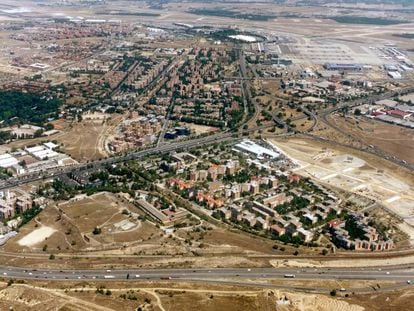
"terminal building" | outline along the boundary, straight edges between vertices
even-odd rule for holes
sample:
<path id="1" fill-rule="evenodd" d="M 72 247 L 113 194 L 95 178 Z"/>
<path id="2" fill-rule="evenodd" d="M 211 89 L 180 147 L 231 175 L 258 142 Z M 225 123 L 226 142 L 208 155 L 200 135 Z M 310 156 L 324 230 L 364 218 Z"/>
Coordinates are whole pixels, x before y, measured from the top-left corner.
<path id="1" fill-rule="evenodd" d="M 326 63 L 325 62 L 324 67 L 326 70 L 341 71 L 360 71 L 364 68 L 359 64 L 351 64 L 341 63 L 343 64 L 335 63 Z"/>

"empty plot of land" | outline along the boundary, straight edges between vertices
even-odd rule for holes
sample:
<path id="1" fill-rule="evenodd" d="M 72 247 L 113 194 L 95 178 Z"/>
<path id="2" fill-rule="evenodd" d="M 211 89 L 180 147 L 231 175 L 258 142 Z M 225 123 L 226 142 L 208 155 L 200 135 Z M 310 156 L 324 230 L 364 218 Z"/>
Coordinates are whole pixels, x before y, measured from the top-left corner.
<path id="1" fill-rule="evenodd" d="M 106 141 L 115 131 L 117 125 L 123 117 L 119 116 L 113 116 L 112 119 L 104 120 L 82 120 L 84 121 L 70 124 L 64 124 L 63 127 L 64 134 L 60 135 L 55 138 L 58 142 L 62 143 L 65 153 L 79 161 L 95 160 L 103 157 L 107 155 L 105 147 Z"/>
<path id="2" fill-rule="evenodd" d="M 405 128 L 396 125 L 392 125 L 376 120 L 369 120 L 365 118 L 352 119 L 352 118 L 345 119 L 338 117 L 332 119 L 335 123 L 338 126 L 348 133 L 356 137 L 361 140 L 366 144 L 376 146 L 382 150 L 399 158 L 411 163 L 414 163 L 414 130 Z"/>
<path id="3" fill-rule="evenodd" d="M 200 125 L 189 123 L 184 123 L 181 125 L 186 126 L 197 135 L 218 131 L 218 128 L 209 126 Z"/>
<path id="4" fill-rule="evenodd" d="M 41 228 L 36 229 L 25 236 L 18 241 L 18 245 L 30 247 L 44 241 L 52 235 L 56 230 L 50 227 L 44 226 L 39 227 Z"/>

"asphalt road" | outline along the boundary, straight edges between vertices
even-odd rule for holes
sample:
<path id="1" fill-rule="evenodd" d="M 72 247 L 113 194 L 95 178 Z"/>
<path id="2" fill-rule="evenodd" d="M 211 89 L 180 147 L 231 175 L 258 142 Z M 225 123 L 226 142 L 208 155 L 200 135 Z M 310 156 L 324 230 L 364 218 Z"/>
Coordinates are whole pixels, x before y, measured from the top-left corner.
<path id="1" fill-rule="evenodd" d="M 55 177 L 69 173 L 89 169 L 96 170 L 109 164 L 115 164 L 132 160 L 136 160 L 151 155 L 159 153 L 166 153 L 182 149 L 189 149 L 215 143 L 219 143 L 238 139 L 238 136 L 243 134 L 257 131 L 266 128 L 265 126 L 260 126 L 251 129 L 243 130 L 238 133 L 235 133 L 227 131 L 218 133 L 213 135 L 175 142 L 170 143 L 148 148 L 143 150 L 129 152 L 125 154 L 106 158 L 88 163 L 84 163 L 76 165 L 64 167 L 65 168 L 59 167 L 45 171 L 22 175 L 17 177 L 13 177 L 3 181 L 0 181 L 0 190 L 18 186 L 32 182 L 44 179 Z M 281 136 L 286 136 L 282 134 Z"/>
<path id="2" fill-rule="evenodd" d="M 65 270 L 43 269 L 35 269 L 16 267 L 0 267 L 0 275 L 6 278 L 20 279 L 59 280 L 99 280 L 103 281 L 124 280 L 172 280 L 176 279 L 183 280 L 220 280 L 229 279 L 233 280 L 242 279 L 289 279 L 312 280 L 365 280 L 394 281 L 404 283 L 406 286 L 408 280 L 414 280 L 414 269 L 409 267 L 403 268 L 398 267 L 378 268 L 271 268 L 223 268 L 201 269 L 139 269 L 117 270 Z M 294 275 L 294 277 L 287 277 L 287 275 Z"/>

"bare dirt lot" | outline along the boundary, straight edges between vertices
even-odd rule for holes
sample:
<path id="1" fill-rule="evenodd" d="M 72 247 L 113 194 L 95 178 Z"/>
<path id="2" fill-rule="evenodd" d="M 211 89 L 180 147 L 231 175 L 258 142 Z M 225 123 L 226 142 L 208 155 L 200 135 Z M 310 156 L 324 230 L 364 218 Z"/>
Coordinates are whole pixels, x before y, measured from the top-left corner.
<path id="1" fill-rule="evenodd" d="M 198 310 L 202 311 L 225 310 L 246 310 L 323 311 L 402 310 L 414 310 L 410 302 L 414 294 L 414 290 L 406 289 L 390 292 L 383 292 L 368 294 L 348 294 L 349 298 L 342 295 L 336 297 L 320 294 L 313 294 L 281 289 L 266 289 L 254 287 L 200 284 L 181 282 L 150 282 L 128 283 L 111 282 L 105 284 L 82 282 L 32 282 L 25 284 L 13 284 L 9 286 L 4 283 L 0 283 L 0 308 L 5 311 L 10 309 L 18 311 L 30 309 L 36 311 L 45 310 L 45 303 L 49 310 L 90 310 L 94 311 L 129 310 L 167 310 Z M 316 286 L 320 286 L 320 282 L 314 282 Z M 339 284 L 328 284 L 335 286 Z"/>
<path id="2" fill-rule="evenodd" d="M 61 146 L 61 151 L 72 157 L 74 159 L 80 162 L 85 162 L 91 160 L 96 160 L 104 157 L 108 155 L 106 148 L 107 141 L 114 133 L 117 126 L 123 117 L 120 115 L 115 115 L 110 118 L 105 120 L 95 119 L 86 119 L 79 122 L 70 123 L 64 120 L 57 120 L 51 123 L 53 123 L 57 132 L 50 136 L 31 139 L 23 139 L 14 141 L 8 144 L 2 145 L 0 147 L 1 152 L 9 151 L 15 148 L 24 148 L 25 146 L 37 144 L 48 141 L 57 141 Z"/>
<path id="3" fill-rule="evenodd" d="M 69 155 L 80 162 L 84 162 L 90 160 L 95 160 L 103 157 L 107 155 L 107 152 L 105 147 L 106 141 L 114 132 L 117 126 L 123 117 L 119 115 L 106 120 L 84 120 L 81 122 L 77 122 L 70 124 L 64 124 L 62 130 L 63 134 L 53 138 L 63 145 L 63 150 Z"/>
<path id="4" fill-rule="evenodd" d="M 95 251 L 109 249 L 119 249 L 125 246 L 146 240 L 155 235 L 158 231 L 153 224 L 142 222 L 138 219 L 139 215 L 136 208 L 120 198 L 108 193 L 102 193 L 93 196 L 81 198 L 55 206 L 51 205 L 44 210 L 37 219 L 33 220 L 23 227 L 16 238 L 8 242 L 5 247 L 5 251 L 39 252 L 43 251 L 54 252 Z M 102 232 L 93 235 L 94 228 L 99 228 Z"/>
<path id="5" fill-rule="evenodd" d="M 377 147 L 384 151 L 408 162 L 414 163 L 414 131 L 400 126 L 388 124 L 380 121 L 370 120 L 366 118 L 349 118 L 345 119 L 343 118 L 336 117 L 331 118 L 337 126 L 352 135 L 353 135 L 361 140 L 367 145 L 372 145 Z"/>
<path id="6" fill-rule="evenodd" d="M 191 123 L 187 123 L 181 122 L 180 125 L 181 126 L 187 127 L 193 132 L 197 135 L 214 132 L 218 131 L 219 129 L 215 127 L 200 125 Z"/>

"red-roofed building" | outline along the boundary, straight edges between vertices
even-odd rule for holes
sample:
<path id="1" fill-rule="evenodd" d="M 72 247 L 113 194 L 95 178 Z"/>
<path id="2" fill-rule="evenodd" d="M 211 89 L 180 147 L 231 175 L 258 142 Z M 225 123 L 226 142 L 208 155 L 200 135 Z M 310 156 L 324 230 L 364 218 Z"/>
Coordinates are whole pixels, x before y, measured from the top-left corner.
<path id="1" fill-rule="evenodd" d="M 300 180 L 301 179 L 299 175 L 289 175 L 287 178 L 287 179 L 289 182 L 290 183 L 298 183 Z"/>
<path id="2" fill-rule="evenodd" d="M 269 227 L 271 228 L 270 229 L 271 233 L 277 236 L 279 236 L 284 235 L 286 231 L 285 228 L 283 228 L 277 225 L 273 225 Z"/>
<path id="3" fill-rule="evenodd" d="M 371 116 L 375 116 L 375 117 L 380 115 L 384 115 L 386 113 L 382 111 L 373 111 L 371 114 Z"/>
<path id="4" fill-rule="evenodd" d="M 344 221 L 339 219 L 335 219 L 328 222 L 328 227 L 331 228 L 335 228 L 340 226 L 345 223 L 344 222 Z"/>
<path id="5" fill-rule="evenodd" d="M 387 112 L 389 113 L 388 114 L 394 117 L 395 117 L 406 120 L 407 119 L 413 114 L 409 112 L 405 112 L 400 110 L 391 110 Z"/>

